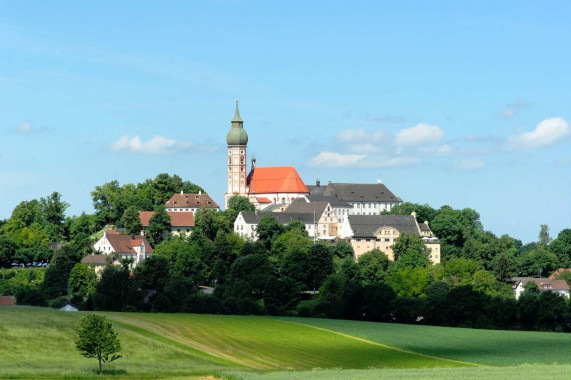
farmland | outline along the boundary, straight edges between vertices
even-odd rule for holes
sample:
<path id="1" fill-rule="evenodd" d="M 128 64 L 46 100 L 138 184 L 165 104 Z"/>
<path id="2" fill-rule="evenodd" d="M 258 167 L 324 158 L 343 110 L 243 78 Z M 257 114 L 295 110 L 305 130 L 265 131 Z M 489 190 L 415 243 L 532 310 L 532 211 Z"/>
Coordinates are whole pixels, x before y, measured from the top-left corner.
<path id="1" fill-rule="evenodd" d="M 106 366 L 105 377 L 122 378 L 199 378 L 206 376 L 240 379 L 323 378 L 380 378 L 393 379 L 414 377 L 421 379 L 446 378 L 505 378 L 516 376 L 521 379 L 536 378 L 538 374 L 556 374 L 571 370 L 571 337 L 567 334 L 474 330 L 313 319 L 178 314 L 100 313 L 111 319 L 120 337 L 122 346 L 121 359 Z M 102 378 L 95 374 L 95 362 L 79 355 L 74 346 L 77 328 L 84 313 L 66 313 L 44 308 L 15 307 L 0 309 L 0 357 L 4 358 L 0 371 L 0 378 Z M 510 347 L 516 354 L 505 352 Z"/>

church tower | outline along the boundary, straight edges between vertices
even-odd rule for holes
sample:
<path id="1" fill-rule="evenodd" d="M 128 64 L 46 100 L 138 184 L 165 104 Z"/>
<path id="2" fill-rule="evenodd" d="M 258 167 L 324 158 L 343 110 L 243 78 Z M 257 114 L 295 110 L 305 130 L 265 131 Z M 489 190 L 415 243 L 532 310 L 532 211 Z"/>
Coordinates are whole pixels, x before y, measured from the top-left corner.
<path id="1" fill-rule="evenodd" d="M 228 157 L 227 190 L 225 197 L 225 210 L 228 206 L 228 201 L 234 194 L 238 194 L 247 197 L 246 188 L 247 167 L 246 152 L 248 137 L 246 132 L 243 128 L 243 121 L 240 116 L 238 105 L 238 99 L 236 99 L 236 106 L 234 118 L 231 122 L 231 128 L 227 135 Z"/>

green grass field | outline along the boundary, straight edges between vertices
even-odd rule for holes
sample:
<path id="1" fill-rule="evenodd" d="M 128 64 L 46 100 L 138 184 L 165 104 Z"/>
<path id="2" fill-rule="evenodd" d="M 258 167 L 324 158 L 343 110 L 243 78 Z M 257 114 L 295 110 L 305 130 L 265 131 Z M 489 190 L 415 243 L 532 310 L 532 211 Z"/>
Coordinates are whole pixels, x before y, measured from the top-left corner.
<path id="1" fill-rule="evenodd" d="M 240 379 L 332 379 L 339 378 L 388 379 L 505 378 L 532 379 L 548 376 L 563 378 L 571 369 L 571 334 L 490 331 L 312 319 L 172 314 L 100 313 L 110 318 L 119 334 L 122 346 L 121 359 L 106 366 L 105 378 L 217 378 Z M 83 358 L 74 347 L 78 325 L 85 313 L 67 313 L 44 308 L 13 307 L 0 309 L 0 378 L 103 378 L 95 373 L 96 360 Z M 481 367 L 481 365 L 503 366 L 537 362 L 541 364 L 512 367 Z M 565 365 L 547 365 L 555 362 Z"/>
<path id="2" fill-rule="evenodd" d="M 486 365 L 499 366 L 540 363 L 545 364 L 571 364 L 571 334 L 540 332 L 486 330 L 381 323 L 304 318 L 281 318 L 285 321 L 304 324 L 335 331 L 400 348 L 429 355 L 463 361 L 473 362 Z"/>

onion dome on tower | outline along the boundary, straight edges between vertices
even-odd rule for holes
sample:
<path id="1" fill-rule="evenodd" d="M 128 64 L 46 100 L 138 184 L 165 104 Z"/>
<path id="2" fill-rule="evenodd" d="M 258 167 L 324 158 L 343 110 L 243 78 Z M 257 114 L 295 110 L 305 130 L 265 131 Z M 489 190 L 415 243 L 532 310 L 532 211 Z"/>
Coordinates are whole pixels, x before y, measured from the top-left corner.
<path id="1" fill-rule="evenodd" d="M 231 123 L 231 128 L 227 135 L 227 145 L 247 145 L 248 140 L 248 136 L 246 132 L 243 128 L 243 121 L 240 116 L 238 105 L 238 99 L 236 99 L 236 108 L 234 117 Z"/>

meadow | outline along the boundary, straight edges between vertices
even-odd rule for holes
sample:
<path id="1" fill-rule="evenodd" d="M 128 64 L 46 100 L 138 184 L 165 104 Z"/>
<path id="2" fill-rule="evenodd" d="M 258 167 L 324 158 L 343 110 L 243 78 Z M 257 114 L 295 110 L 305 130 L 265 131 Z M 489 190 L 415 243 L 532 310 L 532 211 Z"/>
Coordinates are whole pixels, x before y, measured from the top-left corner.
<path id="1" fill-rule="evenodd" d="M 123 358 L 106 366 L 104 378 L 203 378 L 208 377 L 251 380 L 274 379 L 333 379 L 337 378 L 384 379 L 442 379 L 451 378 L 529 379 L 548 376 L 558 377 L 571 371 L 571 334 L 475 330 L 317 319 L 178 314 L 99 313 L 110 318 L 121 340 Z M 80 320 L 86 313 L 67 313 L 45 308 L 12 307 L 0 309 L 0 378 L 103 378 L 96 374 L 96 360 L 83 358 L 74 347 Z"/>

